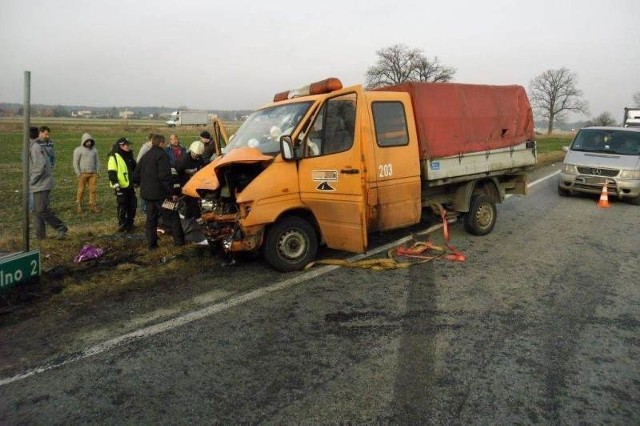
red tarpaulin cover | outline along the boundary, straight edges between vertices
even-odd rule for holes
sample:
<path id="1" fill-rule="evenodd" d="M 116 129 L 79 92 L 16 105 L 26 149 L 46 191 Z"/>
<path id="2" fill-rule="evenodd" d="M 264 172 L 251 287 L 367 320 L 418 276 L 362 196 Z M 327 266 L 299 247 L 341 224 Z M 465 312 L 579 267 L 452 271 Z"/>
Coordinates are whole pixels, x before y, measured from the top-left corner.
<path id="1" fill-rule="evenodd" d="M 519 144 L 527 140 L 533 140 L 533 120 L 531 108 L 524 87 L 516 85 L 501 86 L 449 83 L 404 83 L 399 85 L 380 88 L 381 91 L 397 91 L 409 93 L 412 99 L 420 148 L 420 159 L 422 160 L 507 147 Z"/>

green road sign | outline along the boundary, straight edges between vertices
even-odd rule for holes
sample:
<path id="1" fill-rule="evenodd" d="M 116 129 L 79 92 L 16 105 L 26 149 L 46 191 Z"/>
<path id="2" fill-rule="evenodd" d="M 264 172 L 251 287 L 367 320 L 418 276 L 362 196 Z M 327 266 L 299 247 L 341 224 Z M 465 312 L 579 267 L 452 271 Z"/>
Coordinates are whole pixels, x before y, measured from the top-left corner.
<path id="1" fill-rule="evenodd" d="M 10 289 L 20 283 L 26 282 L 35 277 L 39 277 L 41 273 L 40 251 L 36 250 L 30 252 L 14 254 L 0 258 L 0 292 Z"/>

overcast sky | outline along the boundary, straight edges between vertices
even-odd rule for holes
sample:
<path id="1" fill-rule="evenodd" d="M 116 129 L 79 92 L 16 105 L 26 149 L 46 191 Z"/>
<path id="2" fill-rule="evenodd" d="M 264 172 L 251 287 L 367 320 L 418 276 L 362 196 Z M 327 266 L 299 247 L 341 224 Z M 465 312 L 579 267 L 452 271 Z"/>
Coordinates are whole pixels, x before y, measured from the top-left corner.
<path id="1" fill-rule="evenodd" d="M 363 83 L 366 69 L 376 61 L 376 50 L 398 43 L 423 50 L 428 57 L 438 56 L 442 63 L 457 68 L 456 82 L 528 85 L 530 80 L 545 70 L 566 67 L 576 73 L 593 117 L 607 110 L 621 121 L 624 106 L 632 106 L 632 93 L 640 91 L 640 0 L 587 0 L 483 1 L 327 0 L 313 2 L 278 0 L 172 0 L 91 0 L 1 0 L 0 5 L 0 102 L 23 102 L 23 71 L 31 71 L 33 103 L 102 106 L 182 106 L 206 109 L 254 109 L 272 100 L 273 94 L 331 76 L 340 78 L 345 86 Z"/>

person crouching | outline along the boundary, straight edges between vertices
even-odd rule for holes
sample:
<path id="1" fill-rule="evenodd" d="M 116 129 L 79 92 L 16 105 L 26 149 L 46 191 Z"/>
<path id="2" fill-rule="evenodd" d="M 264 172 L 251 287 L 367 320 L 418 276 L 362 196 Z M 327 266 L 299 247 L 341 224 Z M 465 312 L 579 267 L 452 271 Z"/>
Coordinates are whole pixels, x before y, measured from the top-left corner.
<path id="1" fill-rule="evenodd" d="M 134 187 L 131 178 L 135 170 L 136 164 L 131 147 L 131 142 L 121 136 L 113 146 L 108 158 L 108 174 L 110 185 L 114 190 L 117 201 L 118 232 L 126 232 L 128 233 L 133 231 L 137 205 L 137 201 Z"/>

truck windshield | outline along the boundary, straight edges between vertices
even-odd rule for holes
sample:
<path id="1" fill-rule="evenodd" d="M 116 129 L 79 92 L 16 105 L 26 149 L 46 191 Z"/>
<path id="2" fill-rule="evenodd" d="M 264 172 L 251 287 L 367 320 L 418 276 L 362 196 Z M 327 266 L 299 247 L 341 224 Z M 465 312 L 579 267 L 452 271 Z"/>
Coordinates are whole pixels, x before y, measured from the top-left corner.
<path id="1" fill-rule="evenodd" d="M 634 131 L 598 129 L 582 129 L 577 134 L 571 146 L 572 150 L 577 151 L 607 153 L 622 155 L 640 155 L 640 132 Z"/>
<path id="2" fill-rule="evenodd" d="M 266 155 L 274 155 L 280 152 L 280 147 L 279 140 L 282 135 L 290 135 L 300 122 L 313 102 L 301 102 L 288 104 L 272 106 L 254 112 L 248 118 L 240 127 L 225 150 L 225 153 L 237 148 L 246 147 L 256 148 Z"/>

